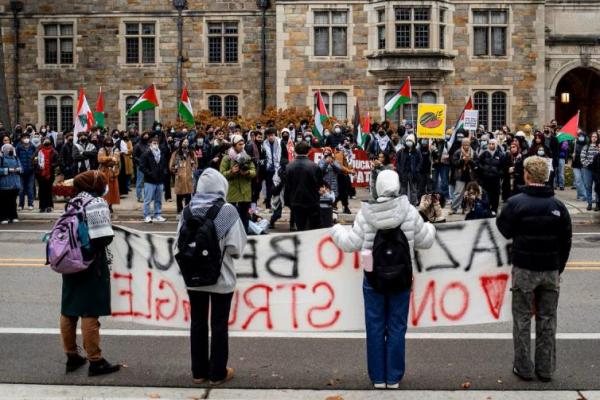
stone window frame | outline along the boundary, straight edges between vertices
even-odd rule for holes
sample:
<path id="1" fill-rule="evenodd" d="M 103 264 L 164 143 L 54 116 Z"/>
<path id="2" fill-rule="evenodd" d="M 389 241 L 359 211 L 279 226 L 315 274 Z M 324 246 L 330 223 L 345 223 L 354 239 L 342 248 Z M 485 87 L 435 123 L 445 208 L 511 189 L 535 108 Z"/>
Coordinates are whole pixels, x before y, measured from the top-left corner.
<path id="1" fill-rule="evenodd" d="M 217 96 L 221 97 L 222 116 L 224 116 L 224 108 L 225 104 L 224 101 L 226 96 L 232 95 L 237 96 L 238 102 L 238 115 L 243 115 L 243 111 L 245 105 L 241 90 L 212 90 L 204 93 L 202 97 L 202 103 L 201 110 L 209 110 L 208 104 L 208 100 L 210 96 Z M 226 117 L 229 118 L 236 118 L 234 117 Z"/>
<path id="2" fill-rule="evenodd" d="M 438 86 L 411 85 L 412 95 L 417 94 L 417 98 L 421 99 L 424 93 L 431 92 L 436 95 L 436 104 L 445 104 L 442 88 Z M 399 86 L 385 85 L 379 87 L 378 104 L 382 121 L 387 119 L 386 113 L 384 109 L 386 102 L 385 97 L 388 92 L 396 92 L 399 90 Z M 404 109 L 404 105 L 402 105 L 399 117 L 401 119 L 408 119 L 403 117 Z M 417 109 L 413 118 L 417 118 Z M 397 125 L 399 121 L 393 121 L 391 122 Z"/>
<path id="3" fill-rule="evenodd" d="M 119 117 L 119 122 L 117 128 L 120 130 L 127 130 L 126 99 L 131 96 L 138 97 L 144 92 L 145 88 L 141 88 L 136 90 L 120 90 L 119 93 L 118 107 Z M 161 91 L 155 88 L 158 102 L 159 102 L 159 106 L 155 108 L 155 120 L 160 122 L 160 114 L 162 107 L 163 102 L 161 100 Z M 140 133 L 142 127 L 140 123 Z"/>
<path id="4" fill-rule="evenodd" d="M 74 116 L 76 111 L 75 109 L 77 102 L 78 95 L 77 90 L 39 90 L 37 98 L 37 113 L 38 119 L 37 126 L 46 125 L 45 116 L 45 99 L 48 97 L 53 96 L 57 98 L 58 102 L 57 107 L 58 107 L 57 124 L 57 131 L 62 131 L 64 128 L 61 123 L 60 106 L 61 102 L 60 101 L 61 97 L 68 96 L 72 97 L 73 103 L 73 114 Z"/>
<path id="5" fill-rule="evenodd" d="M 305 25 L 309 33 L 309 43 L 306 49 L 306 55 L 308 55 L 310 62 L 333 61 L 350 61 L 357 53 L 353 40 L 354 27 L 353 18 L 353 3 L 349 4 L 310 4 L 306 16 L 306 23 Z M 319 12 L 322 11 L 347 11 L 347 52 L 346 56 L 314 56 L 315 37 L 314 33 L 315 23 L 314 18 L 315 12 Z"/>
<path id="6" fill-rule="evenodd" d="M 455 6 L 443 0 L 423 0 L 416 3 L 412 3 L 408 4 L 404 2 L 395 0 L 397 1 L 386 1 L 384 5 L 378 4 L 371 6 L 367 6 L 369 11 L 368 15 L 369 23 L 369 37 L 368 44 L 369 52 L 381 52 L 390 51 L 402 53 L 417 54 L 421 52 L 428 53 L 433 51 L 448 52 L 452 52 L 454 28 L 453 18 Z M 404 7 L 407 8 L 421 8 L 428 7 L 430 10 L 430 48 L 414 48 L 411 43 L 411 48 L 396 48 L 396 30 L 395 9 Z M 386 45 L 386 49 L 379 49 L 378 44 L 378 11 L 385 7 Z M 440 32 L 439 28 L 440 24 L 445 26 L 445 44 L 444 49 L 440 49 Z M 445 9 L 445 22 L 440 23 L 440 9 Z"/>
<path id="7" fill-rule="evenodd" d="M 320 86 L 314 85 L 308 87 L 306 102 L 307 107 L 312 111 L 314 108 L 314 97 L 316 92 L 320 90 L 323 93 L 328 93 L 330 101 L 329 102 L 328 115 L 332 115 L 333 107 L 333 97 L 334 93 L 341 92 L 346 94 L 347 105 L 346 106 L 346 121 L 351 122 L 354 108 L 357 100 L 354 94 L 354 86 L 348 85 L 332 85 Z"/>
<path id="8" fill-rule="evenodd" d="M 513 87 L 506 85 L 487 85 L 483 86 L 469 86 L 468 89 L 473 102 L 475 102 L 475 93 L 479 92 L 483 92 L 487 93 L 488 99 L 488 111 L 487 124 L 485 125 L 486 131 L 491 131 L 492 125 L 492 95 L 496 92 L 504 92 L 506 96 L 506 122 L 502 125 L 512 126 L 512 105 L 516 104 L 513 92 Z"/>
<path id="9" fill-rule="evenodd" d="M 162 62 L 162 58 L 160 54 L 160 40 L 161 36 L 160 25 L 160 18 L 143 17 L 139 17 L 123 17 L 119 19 L 119 30 L 117 36 L 119 47 L 119 54 L 117 58 L 117 63 L 120 68 L 158 68 Z M 155 63 L 126 63 L 126 23 L 147 23 L 151 22 L 155 23 Z"/>
<path id="10" fill-rule="evenodd" d="M 226 15 L 221 14 L 217 15 L 211 15 L 205 16 L 202 20 L 202 30 L 203 56 L 204 66 L 205 68 L 214 67 L 218 68 L 225 67 L 240 67 L 244 61 L 244 54 L 242 50 L 245 42 L 244 21 L 242 17 L 231 15 Z M 238 25 L 238 44 L 237 48 L 238 52 L 238 61 L 235 63 L 224 63 L 226 62 L 217 63 L 209 62 L 209 55 L 208 24 L 214 22 L 236 22 Z"/>
<path id="11" fill-rule="evenodd" d="M 468 20 L 466 28 L 468 33 L 469 40 L 467 50 L 467 55 L 470 61 L 478 60 L 482 60 L 494 62 L 500 62 L 513 61 L 514 51 L 512 44 L 512 38 L 514 31 L 514 13 L 511 4 L 496 3 L 490 4 L 485 4 L 470 4 L 468 8 Z M 506 56 L 496 56 L 490 55 L 480 56 L 474 55 L 474 11 L 492 11 L 494 10 L 507 12 L 506 48 Z"/>
<path id="12" fill-rule="evenodd" d="M 81 37 L 78 33 L 78 22 L 77 18 L 65 18 L 51 19 L 45 18 L 38 20 L 37 26 L 37 33 L 36 37 L 37 47 L 37 53 L 36 62 L 39 69 L 76 69 L 78 64 L 79 59 L 77 49 L 78 42 Z M 73 24 L 73 64 L 46 64 L 45 61 L 45 41 L 44 43 L 45 35 L 44 26 L 48 24 Z"/>

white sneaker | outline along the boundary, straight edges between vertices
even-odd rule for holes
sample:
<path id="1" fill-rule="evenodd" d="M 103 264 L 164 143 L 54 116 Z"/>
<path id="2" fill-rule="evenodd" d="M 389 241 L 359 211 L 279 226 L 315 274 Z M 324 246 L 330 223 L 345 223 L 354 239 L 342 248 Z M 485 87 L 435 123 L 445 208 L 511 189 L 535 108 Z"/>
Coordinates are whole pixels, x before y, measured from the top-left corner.
<path id="1" fill-rule="evenodd" d="M 20 221 L 17 219 L 13 219 L 9 222 L 14 223 L 16 223 Z"/>
<path id="2" fill-rule="evenodd" d="M 387 384 L 387 389 L 398 389 L 400 388 L 400 384 L 398 383 L 394 384 Z"/>
<path id="3" fill-rule="evenodd" d="M 159 216 L 152 219 L 153 222 L 161 223 L 166 221 L 165 217 Z"/>
<path id="4" fill-rule="evenodd" d="M 148 216 L 146 218 L 145 216 L 144 222 L 147 223 L 152 223 L 152 217 Z"/>
<path id="5" fill-rule="evenodd" d="M 386 384 L 384 383 L 377 383 L 373 384 L 374 389 L 378 390 L 382 389 L 386 389 Z"/>
<path id="6" fill-rule="evenodd" d="M 34 209 L 34 207 L 33 206 L 29 206 L 26 208 L 30 211 L 33 211 Z"/>
<path id="7" fill-rule="evenodd" d="M 9 223 L 9 221 L 8 220 L 4 220 L 0 222 L 1 225 L 5 225 Z"/>

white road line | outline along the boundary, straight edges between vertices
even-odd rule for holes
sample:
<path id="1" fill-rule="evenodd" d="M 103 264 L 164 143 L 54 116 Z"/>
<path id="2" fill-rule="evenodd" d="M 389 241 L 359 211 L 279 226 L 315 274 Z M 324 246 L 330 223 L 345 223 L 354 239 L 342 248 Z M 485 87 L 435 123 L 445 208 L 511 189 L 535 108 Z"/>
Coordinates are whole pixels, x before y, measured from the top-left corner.
<path id="1" fill-rule="evenodd" d="M 234 331 L 229 333 L 229 337 L 246 338 L 299 338 L 322 339 L 365 339 L 365 332 L 244 332 Z M 508 340 L 512 339 L 512 333 L 425 333 L 409 332 L 406 336 L 407 339 L 446 340 Z M 185 337 L 189 336 L 188 330 L 145 330 L 113 329 L 101 329 L 102 336 L 126 336 L 149 337 Z M 60 334 L 59 328 L 7 328 L 0 328 L 0 334 L 48 335 L 56 335 Z M 564 340 L 600 340 L 600 333 L 557 333 L 557 339 Z M 535 338 L 534 333 L 531 338 Z"/>

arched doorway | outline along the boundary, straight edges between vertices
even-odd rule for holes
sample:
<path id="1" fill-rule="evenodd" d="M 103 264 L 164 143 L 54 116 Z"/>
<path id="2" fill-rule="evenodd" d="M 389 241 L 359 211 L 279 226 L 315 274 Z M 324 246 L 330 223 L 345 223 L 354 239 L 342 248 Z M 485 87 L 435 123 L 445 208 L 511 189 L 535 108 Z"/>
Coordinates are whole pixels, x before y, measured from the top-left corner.
<path id="1" fill-rule="evenodd" d="M 570 71 L 562 77 L 557 86 L 555 94 L 555 117 L 559 125 L 564 125 L 579 109 L 581 113 L 579 125 L 584 130 L 588 132 L 594 130 L 600 129 L 600 71 L 593 68 L 579 67 Z M 568 102 L 565 102 L 565 94 L 568 94 Z"/>

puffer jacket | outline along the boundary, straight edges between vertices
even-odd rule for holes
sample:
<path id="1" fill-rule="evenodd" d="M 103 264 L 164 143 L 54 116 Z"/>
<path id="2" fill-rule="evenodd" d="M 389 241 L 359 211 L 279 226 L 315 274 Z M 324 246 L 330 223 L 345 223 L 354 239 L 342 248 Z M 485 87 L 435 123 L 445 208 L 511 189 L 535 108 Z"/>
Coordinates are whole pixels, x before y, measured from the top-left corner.
<path id="1" fill-rule="evenodd" d="M 497 149 L 492 153 L 488 151 L 483 151 L 479 156 L 476 163 L 477 167 L 477 174 L 478 178 L 482 181 L 489 180 L 499 180 L 502 174 L 502 170 L 504 166 L 505 161 L 504 156 L 500 150 Z"/>
<path id="2" fill-rule="evenodd" d="M 406 196 L 398 197 L 399 189 L 399 180 L 395 171 L 385 170 L 380 172 L 376 185 L 377 191 L 380 195 L 376 202 L 363 202 L 351 230 L 346 229 L 338 224 L 333 227 L 331 235 L 337 246 L 346 252 L 372 249 L 375 236 L 378 230 L 392 229 L 400 226 L 407 238 L 411 248 L 423 249 L 430 248 L 433 244 L 435 236 L 435 227 L 430 223 L 425 223 L 416 208 L 412 206 Z"/>
<path id="3" fill-rule="evenodd" d="M 0 155 L 0 190 L 21 190 L 21 182 L 20 178 L 21 170 L 21 165 L 19 159 L 14 156 L 4 156 Z"/>

